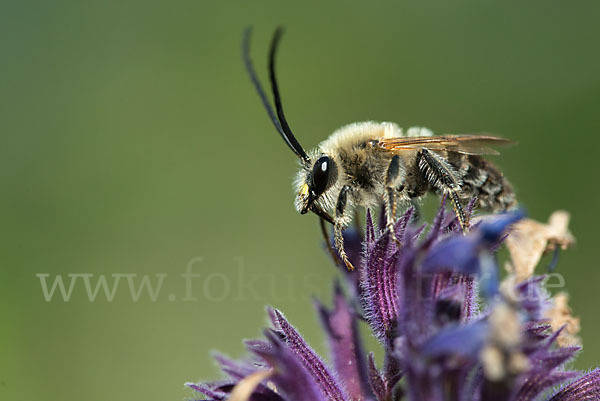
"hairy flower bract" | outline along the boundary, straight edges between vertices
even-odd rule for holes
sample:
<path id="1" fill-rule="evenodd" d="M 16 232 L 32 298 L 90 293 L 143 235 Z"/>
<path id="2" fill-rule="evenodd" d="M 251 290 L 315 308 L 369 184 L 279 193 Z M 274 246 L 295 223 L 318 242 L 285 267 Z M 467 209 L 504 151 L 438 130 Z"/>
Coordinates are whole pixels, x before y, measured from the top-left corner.
<path id="1" fill-rule="evenodd" d="M 343 270 L 343 284 L 335 283 L 332 307 L 315 302 L 331 353 L 328 363 L 312 349 L 280 310 L 268 308 L 271 326 L 264 330 L 264 339 L 245 341 L 250 356 L 241 362 L 217 354 L 216 359 L 227 378 L 205 383 L 187 383 L 190 387 L 210 400 L 259 401 L 401 401 L 486 401 L 503 400 L 526 401 L 540 400 L 567 401 L 600 399 L 600 369 L 585 373 L 568 369 L 567 365 L 581 349 L 576 341 L 562 342 L 566 325 L 559 327 L 555 325 L 557 310 L 562 312 L 561 322 L 579 322 L 569 314 L 564 293 L 556 301 L 544 288 L 544 276 L 510 275 L 502 283 L 495 253 L 510 233 L 514 223 L 524 225 L 523 215 L 519 212 L 490 216 L 475 223 L 468 234 L 463 235 L 454 214 L 446 212 L 443 203 L 430 227 L 412 223 L 413 209 L 409 210 L 398 219 L 394 227 L 399 244 L 386 232 L 378 229 L 367 210 L 364 238 L 354 231 L 346 232 L 346 246 L 356 270 L 351 272 Z M 364 320 L 384 351 L 382 360 L 378 365 L 373 353 L 365 350 L 358 331 Z M 520 248 L 514 251 L 538 261 L 540 256 L 527 253 L 544 251 L 538 245 L 535 250 Z M 512 242 L 511 247 L 517 249 L 520 243 Z M 569 330 L 570 339 L 576 338 Z"/>

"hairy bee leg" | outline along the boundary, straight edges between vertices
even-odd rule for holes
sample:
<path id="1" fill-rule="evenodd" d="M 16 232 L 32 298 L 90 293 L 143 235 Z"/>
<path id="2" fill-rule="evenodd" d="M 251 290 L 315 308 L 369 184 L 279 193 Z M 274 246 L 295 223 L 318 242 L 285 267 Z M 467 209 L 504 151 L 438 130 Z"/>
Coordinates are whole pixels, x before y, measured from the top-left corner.
<path id="1" fill-rule="evenodd" d="M 335 263 L 339 263 L 340 261 L 339 257 L 337 253 L 333 247 L 329 237 L 329 233 L 328 233 L 326 224 L 327 222 L 324 218 L 320 218 L 319 220 L 320 222 L 320 226 L 323 237 L 326 243 L 327 248 Z"/>
<path id="2" fill-rule="evenodd" d="M 344 248 L 343 231 L 346 225 L 346 221 L 345 214 L 346 210 L 348 193 L 351 191 L 351 186 L 345 185 L 341 190 L 338 196 L 338 200 L 337 200 L 334 229 L 334 239 L 335 245 L 342 260 L 346 266 L 350 271 L 354 270 L 354 267 L 348 258 Z"/>
<path id="3" fill-rule="evenodd" d="M 386 227 L 392 238 L 398 245 L 400 242 L 396 237 L 394 227 L 394 220 L 396 216 L 397 202 L 397 194 L 403 190 L 405 186 L 401 183 L 405 180 L 402 173 L 401 175 L 401 158 L 396 154 L 391 160 L 387 172 L 385 182 L 385 197 Z"/>
<path id="4" fill-rule="evenodd" d="M 468 233 L 469 224 L 458 194 L 460 190 L 460 179 L 457 174 L 449 163 L 435 153 L 423 148 L 417 156 L 417 163 L 421 171 L 424 173 L 427 180 L 432 186 L 441 188 L 444 193 L 448 195 L 452 203 L 455 212 L 458 218 L 463 234 Z"/>

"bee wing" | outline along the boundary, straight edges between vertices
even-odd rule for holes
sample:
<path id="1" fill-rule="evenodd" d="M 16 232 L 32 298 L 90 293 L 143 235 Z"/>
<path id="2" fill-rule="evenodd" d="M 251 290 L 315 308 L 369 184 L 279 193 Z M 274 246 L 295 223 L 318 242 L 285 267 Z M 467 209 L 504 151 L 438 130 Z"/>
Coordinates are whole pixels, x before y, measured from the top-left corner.
<path id="1" fill-rule="evenodd" d="M 470 155 L 484 155 L 489 154 L 496 155 L 500 153 L 492 147 L 512 144 L 515 142 L 502 138 L 485 135 L 449 135 L 445 136 L 405 137 L 381 138 L 377 144 L 382 148 L 394 152 L 400 152 L 404 150 L 411 150 L 425 148 L 432 150 L 445 150 Z"/>

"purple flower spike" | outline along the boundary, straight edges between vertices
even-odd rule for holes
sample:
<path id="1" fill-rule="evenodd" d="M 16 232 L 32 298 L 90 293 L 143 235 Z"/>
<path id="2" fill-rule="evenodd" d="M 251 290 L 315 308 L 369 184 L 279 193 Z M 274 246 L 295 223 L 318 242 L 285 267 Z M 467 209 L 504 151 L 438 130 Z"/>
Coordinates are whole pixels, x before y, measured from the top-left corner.
<path id="1" fill-rule="evenodd" d="M 284 342 L 271 332 L 266 332 L 265 334 L 272 346 L 269 350 L 261 349 L 250 349 L 264 359 L 273 369 L 273 374 L 269 380 L 274 384 L 278 392 L 283 395 L 285 400 L 296 401 L 326 401 L 334 399 L 325 394 L 322 387 L 315 379 L 312 373 L 306 367 L 303 360 L 288 347 Z"/>
<path id="2" fill-rule="evenodd" d="M 338 377 L 343 384 L 350 400 L 366 400 L 371 394 L 368 382 L 366 360 L 361 341 L 359 336 L 356 315 L 347 303 L 339 285 L 335 285 L 334 308 L 331 312 L 318 302 L 317 307 L 320 314 L 323 325 L 327 333 L 334 367 L 338 374 Z"/>
<path id="3" fill-rule="evenodd" d="M 585 375 L 563 388 L 552 397 L 549 401 L 595 401 L 600 400 L 600 369 L 597 369 Z"/>
<path id="4" fill-rule="evenodd" d="M 479 225 L 467 236 L 452 236 L 436 244 L 424 259 L 422 265 L 422 271 L 426 273 L 433 273 L 445 271 L 452 271 L 468 275 L 482 275 L 480 286 L 483 294 L 490 297 L 497 293 L 498 283 L 497 267 L 491 253 L 502 239 L 505 232 L 509 226 L 523 217 L 522 213 L 516 212 L 497 217 L 493 220 Z"/>
<path id="5" fill-rule="evenodd" d="M 433 335 L 423 346 L 420 354 L 424 357 L 432 359 L 450 356 L 454 358 L 462 358 L 470 360 L 476 360 L 479 352 L 484 344 L 487 334 L 487 324 L 483 321 L 477 322 L 465 325 L 454 325 L 446 328 Z"/>
<path id="6" fill-rule="evenodd" d="M 500 215 L 491 220 L 483 222 L 478 229 L 482 239 L 492 243 L 498 242 L 504 235 L 508 227 L 525 217 L 524 211 L 520 210 L 513 212 Z"/>
<path id="7" fill-rule="evenodd" d="M 382 342 L 390 344 L 393 338 L 393 334 L 398 316 L 398 272 L 396 265 L 398 254 L 391 249 L 396 247 L 390 244 L 390 236 L 385 233 L 367 243 L 367 254 L 365 258 L 365 264 L 361 274 L 362 305 L 365 312 L 365 316 L 377 338 Z"/>
<path id="8" fill-rule="evenodd" d="M 533 400 L 546 389 L 557 385 L 575 377 L 579 374 L 573 371 L 565 371 L 547 372 L 542 369 L 531 374 L 529 374 L 525 382 L 514 397 L 514 400 L 521 401 Z"/>
<path id="9" fill-rule="evenodd" d="M 186 385 L 192 389 L 201 393 L 215 400 L 224 400 L 228 396 L 228 392 L 223 391 L 218 389 L 225 387 L 230 387 L 229 390 L 233 387 L 230 382 L 218 382 L 209 384 L 197 383 L 199 384 L 191 383 L 186 383 Z"/>
<path id="10" fill-rule="evenodd" d="M 337 380 L 317 354 L 308 346 L 304 340 L 296 330 L 285 318 L 282 313 L 275 309 L 271 309 L 269 314 L 271 315 L 276 330 L 282 334 L 286 345 L 298 358 L 317 384 L 326 398 L 332 401 L 345 401 L 348 399 Z"/>
<path id="11" fill-rule="evenodd" d="M 380 341 L 390 348 L 395 336 L 399 315 L 400 283 L 402 279 L 400 275 L 401 270 L 398 266 L 398 260 L 408 255 L 411 251 L 414 239 L 420 235 L 422 229 L 408 226 L 414 210 L 410 208 L 399 218 L 394 227 L 397 238 L 402 245 L 400 250 L 387 231 L 382 232 L 377 236 L 371 228 L 367 230 L 367 240 L 365 244 L 365 256 L 360 278 L 360 288 L 361 302 L 365 316 L 375 335 Z"/>
<path id="12" fill-rule="evenodd" d="M 543 311 L 549 307 L 551 303 L 545 290 L 541 287 L 542 283 L 546 277 L 544 276 L 536 276 L 538 277 L 533 277 L 517 285 L 515 289 L 515 293 L 522 307 L 530 316 L 533 320 L 538 320 L 543 318 Z"/>
<path id="13" fill-rule="evenodd" d="M 238 362 L 219 354 L 214 356 L 227 378 L 222 381 L 187 385 L 214 401 L 563 401 L 600 400 L 600 369 L 584 375 L 564 368 L 581 349 L 575 346 L 564 346 L 561 340 L 563 334 L 547 313 L 555 302 L 545 287 L 544 277 L 534 276 L 519 282 L 513 277 L 505 281 L 499 292 L 498 267 L 493 253 L 510 233 L 509 226 L 523 216 L 520 212 L 496 216 L 472 226 L 469 234 L 464 236 L 454 214 L 443 209 L 443 204 L 426 234 L 421 238 L 425 226 L 410 223 L 414 210 L 410 209 L 395 221 L 394 230 L 399 243 L 393 241 L 389 232 L 375 228 L 371 212 L 367 211 L 364 241 L 358 230 L 345 232 L 347 249 L 357 269 L 342 274 L 346 296 L 336 281 L 332 308 L 327 308 L 317 301 L 316 305 L 329 345 L 332 367 L 325 364 L 278 309 L 267 309 L 273 327 L 265 331 L 266 339 L 245 341 L 253 358 Z M 382 361 L 379 368 L 372 353 L 365 352 L 358 332 L 364 320 L 380 344 Z"/>
<path id="14" fill-rule="evenodd" d="M 447 197 L 443 197 L 440 206 L 432 224 L 426 239 L 423 243 L 423 247 L 427 249 L 436 241 L 437 241 L 442 234 L 449 228 L 449 223 L 446 219 L 447 214 L 445 210 L 446 198 Z"/>
<path id="15" fill-rule="evenodd" d="M 479 257 L 479 252 L 481 248 L 481 238 L 476 235 L 469 235 L 467 236 L 453 236 L 435 245 L 424 260 L 422 264 L 422 269 L 424 273 L 434 273 L 449 270 L 469 275 L 477 274 L 480 268 Z"/>

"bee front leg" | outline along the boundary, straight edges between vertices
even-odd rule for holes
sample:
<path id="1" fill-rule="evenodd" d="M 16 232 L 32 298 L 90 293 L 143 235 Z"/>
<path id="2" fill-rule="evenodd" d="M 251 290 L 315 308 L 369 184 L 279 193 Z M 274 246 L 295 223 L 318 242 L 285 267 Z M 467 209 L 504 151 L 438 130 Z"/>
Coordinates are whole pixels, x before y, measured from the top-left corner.
<path id="1" fill-rule="evenodd" d="M 342 260 L 346 266 L 350 271 L 354 270 L 354 267 L 348 258 L 344 248 L 343 229 L 348 225 L 347 210 L 348 193 L 351 191 L 351 186 L 345 185 L 341 190 L 338 196 L 336 207 L 336 212 L 334 220 L 334 239 L 335 245 Z"/>
<path id="2" fill-rule="evenodd" d="M 327 222 L 323 217 L 319 219 L 321 231 L 326 244 L 327 248 L 335 263 L 337 264 L 340 262 L 339 257 L 330 240 L 329 234 L 326 226 Z"/>
<path id="3" fill-rule="evenodd" d="M 391 160 L 387 172 L 385 182 L 385 200 L 386 222 L 386 227 L 392 238 L 396 243 L 400 244 L 400 241 L 396 237 L 394 227 L 397 205 L 397 195 L 404 190 L 404 167 L 400 158 L 398 155 L 394 155 Z"/>

